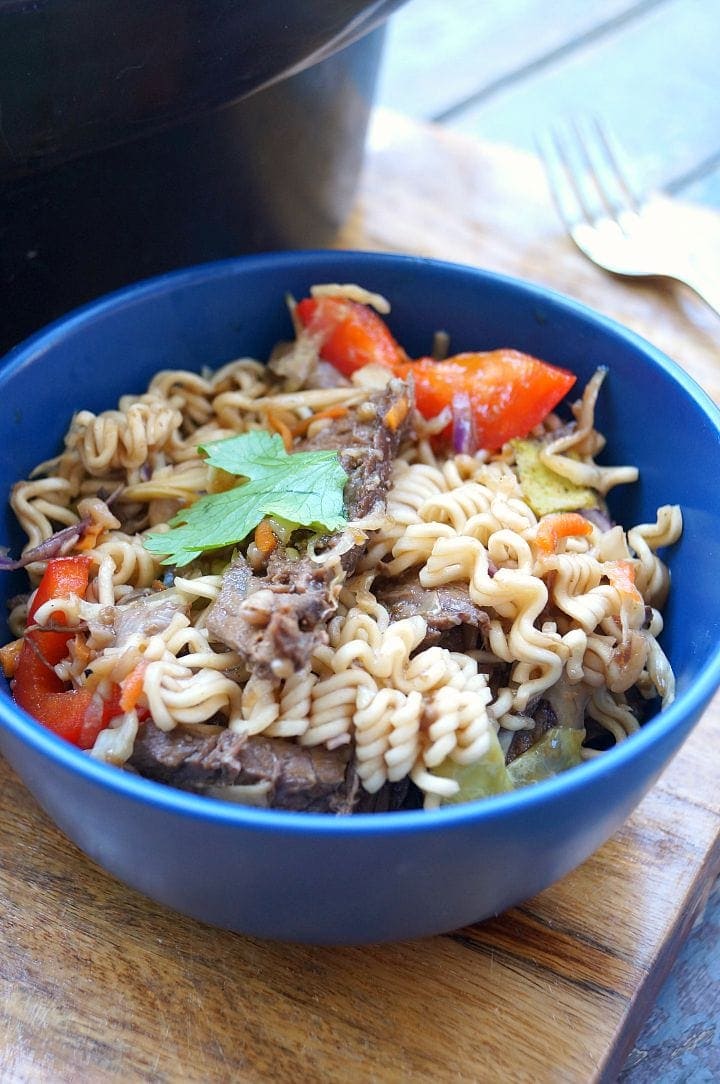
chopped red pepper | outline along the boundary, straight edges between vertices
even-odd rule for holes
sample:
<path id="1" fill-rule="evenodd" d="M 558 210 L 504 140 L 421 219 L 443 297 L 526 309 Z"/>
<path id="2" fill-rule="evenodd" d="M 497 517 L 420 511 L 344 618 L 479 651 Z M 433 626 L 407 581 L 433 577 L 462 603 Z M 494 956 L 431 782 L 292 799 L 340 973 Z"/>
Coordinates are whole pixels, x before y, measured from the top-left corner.
<path id="1" fill-rule="evenodd" d="M 453 398 L 460 393 L 469 397 L 479 447 L 496 450 L 511 438 L 524 436 L 547 416 L 575 383 L 574 374 L 513 349 L 460 353 L 441 362 L 426 357 L 411 361 L 393 337 L 383 320 L 367 306 L 341 298 L 325 297 L 303 299 L 296 306 L 297 316 L 307 330 L 320 336 L 320 355 L 347 376 L 366 364 L 375 363 L 391 368 L 397 376 L 414 378 L 417 408 L 427 419 L 452 406 Z"/>
<path id="2" fill-rule="evenodd" d="M 576 378 L 572 373 L 515 350 L 506 348 L 487 352 L 460 353 L 441 362 L 428 358 L 423 358 L 395 369 L 400 377 L 412 374 L 415 383 L 416 405 L 425 418 L 435 416 L 445 407 L 450 406 L 456 393 L 466 393 L 469 398 L 479 447 L 495 450 L 514 437 L 523 437 L 546 417 L 572 386 Z"/>
<path id="3" fill-rule="evenodd" d="M 392 336 L 386 324 L 376 312 L 368 306 L 339 297 L 306 298 L 297 303 L 296 313 L 305 328 L 320 338 L 320 355 L 332 364 L 346 377 L 368 364 L 378 364 L 394 369 L 398 364 L 407 361 L 407 356 Z"/>
<path id="4" fill-rule="evenodd" d="M 113 686 L 111 698 L 105 701 L 100 695 L 86 688 L 70 689 L 58 676 L 53 667 L 68 655 L 68 644 L 74 633 L 31 628 L 25 635 L 12 687 L 13 697 L 20 706 L 50 730 L 82 748 L 91 748 L 99 732 L 106 727 L 114 716 L 120 714 L 118 690 Z M 83 597 L 87 588 L 92 560 L 86 556 L 70 556 L 49 561 L 28 613 L 28 625 L 32 625 L 37 610 L 50 599 L 61 598 L 74 594 Z M 54 623 L 63 624 L 66 616 L 61 612 L 55 612 Z"/>
<path id="5" fill-rule="evenodd" d="M 67 597 L 72 594 L 83 598 L 87 589 L 92 561 L 88 556 L 71 556 L 54 559 L 48 562 L 45 572 L 35 594 L 28 613 L 27 624 L 32 625 L 37 611 L 47 602 L 53 599 Z M 53 666 L 67 655 L 67 644 L 72 634 L 68 633 L 37 630 L 25 635 L 37 640 L 38 636 L 43 646 L 42 656 Z M 65 620 L 65 615 L 59 612 L 54 615 L 55 623 L 62 624 Z"/>
<path id="6" fill-rule="evenodd" d="M 73 744 L 85 749 L 91 748 L 100 732 L 107 727 L 112 719 L 121 713 L 115 692 L 117 686 L 112 687 L 113 695 L 110 700 L 105 700 L 97 693 L 85 688 L 73 689 L 66 686 L 53 671 L 47 668 L 42 660 L 33 652 L 32 656 L 21 662 L 13 689 L 13 695 L 17 703 L 44 726 Z"/>

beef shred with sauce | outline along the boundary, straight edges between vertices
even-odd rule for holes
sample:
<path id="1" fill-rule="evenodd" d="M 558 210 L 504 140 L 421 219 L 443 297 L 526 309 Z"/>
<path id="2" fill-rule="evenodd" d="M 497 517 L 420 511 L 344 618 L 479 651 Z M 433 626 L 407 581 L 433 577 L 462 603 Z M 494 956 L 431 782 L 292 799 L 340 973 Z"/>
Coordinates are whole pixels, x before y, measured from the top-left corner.
<path id="1" fill-rule="evenodd" d="M 478 637 L 483 638 L 489 626 L 489 618 L 486 612 L 472 602 L 467 587 L 460 583 L 430 588 L 422 587 L 416 570 L 412 570 L 399 577 L 378 577 L 373 584 L 373 590 L 379 602 L 387 608 L 392 621 L 397 621 L 420 614 L 427 622 L 427 635 L 417 650 L 423 650 L 429 646 L 438 645 L 454 650 L 464 650 L 475 647 Z"/>
<path id="2" fill-rule="evenodd" d="M 233 788 L 255 788 L 254 804 L 290 811 L 348 813 L 390 811 L 409 807 L 409 802 L 420 806 L 419 798 L 408 780 L 386 784 L 374 796 L 364 792 L 352 764 L 350 747 L 346 745 L 333 750 L 322 747 L 305 747 L 285 739 L 239 734 L 225 728 L 209 726 L 178 727 L 166 733 L 149 720 L 139 731 L 129 765 L 144 776 L 192 792 L 233 800 Z M 242 802 L 251 801 L 249 792 L 243 792 Z"/>
<path id="3" fill-rule="evenodd" d="M 289 554 L 280 543 L 267 561 L 266 575 L 254 575 L 243 557 L 237 555 L 224 575 L 219 596 L 208 613 L 207 626 L 212 637 L 238 652 L 254 675 L 278 682 L 306 664 L 314 648 L 326 641 L 325 622 L 333 615 L 344 578 L 353 573 L 365 548 L 357 544 L 334 559 L 319 563 L 306 554 Z M 345 488 L 345 509 L 349 521 L 384 512 L 397 451 L 410 426 L 412 414 L 412 390 L 405 382 L 392 378 L 384 390 L 371 396 L 367 402 L 328 422 L 320 431 L 297 445 L 295 451 L 337 450 L 348 479 Z M 326 538 L 323 549 L 331 551 L 338 535 Z"/>

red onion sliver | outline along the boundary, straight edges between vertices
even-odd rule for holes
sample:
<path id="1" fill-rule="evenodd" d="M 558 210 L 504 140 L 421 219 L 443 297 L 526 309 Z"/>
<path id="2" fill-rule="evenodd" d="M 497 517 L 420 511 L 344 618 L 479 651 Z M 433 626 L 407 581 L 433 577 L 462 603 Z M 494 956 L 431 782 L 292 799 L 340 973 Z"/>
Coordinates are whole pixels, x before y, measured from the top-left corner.
<path id="1" fill-rule="evenodd" d="M 453 447 L 456 454 L 474 454 L 477 449 L 476 439 L 470 397 L 466 392 L 459 392 L 453 395 L 452 404 L 453 427 L 452 431 L 453 439 Z"/>
<path id="2" fill-rule="evenodd" d="M 16 560 L 11 559 L 8 554 L 0 554 L 0 571 L 11 571 L 19 569 L 37 561 L 45 561 L 65 554 L 74 543 L 84 535 L 91 522 L 89 519 L 82 519 L 76 524 L 63 528 Z"/>

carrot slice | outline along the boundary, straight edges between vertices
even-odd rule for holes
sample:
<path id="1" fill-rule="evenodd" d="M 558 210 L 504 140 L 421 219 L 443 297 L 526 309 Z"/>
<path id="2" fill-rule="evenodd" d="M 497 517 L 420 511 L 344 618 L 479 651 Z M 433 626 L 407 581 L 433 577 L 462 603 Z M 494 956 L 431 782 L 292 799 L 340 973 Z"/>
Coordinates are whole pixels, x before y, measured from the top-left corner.
<path id="1" fill-rule="evenodd" d="M 280 435 L 284 443 L 285 449 L 288 454 L 292 452 L 294 440 L 292 431 L 284 421 L 272 414 L 268 412 L 267 417 L 268 424 L 271 430 Z"/>
<path id="2" fill-rule="evenodd" d="M 404 397 L 399 397 L 393 404 L 384 416 L 383 422 L 391 431 L 395 431 L 400 427 L 407 416 L 409 409 L 409 405 L 408 400 Z"/>
<path id="3" fill-rule="evenodd" d="M 556 553 L 561 539 L 578 536 L 587 538 L 592 532 L 592 523 L 577 512 L 549 514 L 541 520 L 537 530 L 535 540 L 536 546 L 540 553 L 547 556 Z"/>
<path id="4" fill-rule="evenodd" d="M 143 691 L 144 678 L 149 664 L 148 660 L 142 658 L 120 683 L 120 693 L 119 706 L 124 713 L 134 709 Z"/>
<path id="5" fill-rule="evenodd" d="M 277 539 L 267 518 L 265 518 L 256 526 L 254 537 L 255 544 L 263 557 L 267 557 L 273 552 L 277 545 Z"/>
<path id="6" fill-rule="evenodd" d="M 347 407 L 341 406 L 333 406 L 313 414 L 307 418 L 301 420 L 291 427 L 290 432 L 295 437 L 304 435 L 312 424 L 317 421 L 327 419 L 337 419 L 349 413 Z"/>
<path id="7" fill-rule="evenodd" d="M 0 648 L 0 666 L 6 678 L 9 679 L 15 675 L 24 640 L 22 637 L 7 644 Z"/>
<path id="8" fill-rule="evenodd" d="M 614 587 L 630 602 L 638 603 L 643 601 L 642 596 L 635 584 L 635 566 L 628 560 L 622 559 L 613 562 L 606 567 L 606 575 L 609 582 Z"/>

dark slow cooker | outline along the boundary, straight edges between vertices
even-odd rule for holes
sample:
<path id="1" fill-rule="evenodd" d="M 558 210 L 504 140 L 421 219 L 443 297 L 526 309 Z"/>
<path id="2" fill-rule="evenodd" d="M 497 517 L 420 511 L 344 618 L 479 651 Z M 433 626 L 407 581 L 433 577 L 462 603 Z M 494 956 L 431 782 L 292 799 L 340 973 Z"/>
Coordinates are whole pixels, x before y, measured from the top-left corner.
<path id="1" fill-rule="evenodd" d="M 383 20 L 402 0 L 244 0 L 0 0 L 0 352 L 71 307 L 130 281 L 180 266 L 262 249 L 324 246 L 347 214 L 355 190 L 381 50 Z"/>

